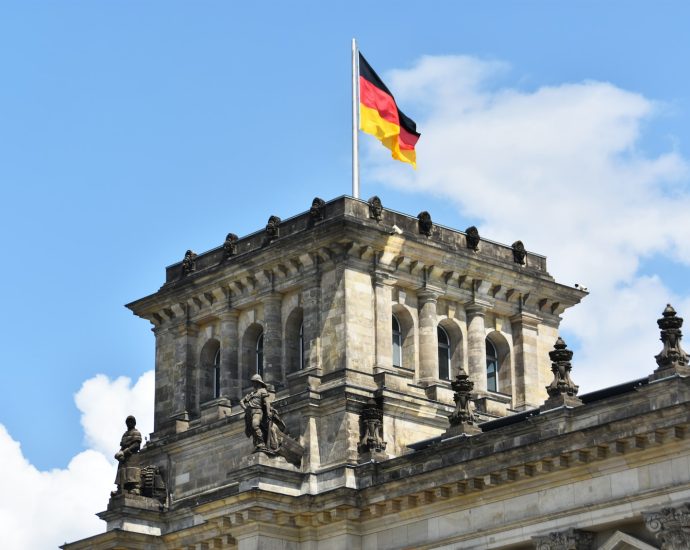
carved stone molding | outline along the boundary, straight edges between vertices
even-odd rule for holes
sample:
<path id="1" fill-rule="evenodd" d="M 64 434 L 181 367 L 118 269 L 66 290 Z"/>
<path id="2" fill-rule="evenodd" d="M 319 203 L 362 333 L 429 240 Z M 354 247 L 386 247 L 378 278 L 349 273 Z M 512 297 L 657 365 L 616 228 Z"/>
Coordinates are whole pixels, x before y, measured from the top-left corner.
<path id="1" fill-rule="evenodd" d="M 383 411 L 375 399 L 370 398 L 362 410 L 360 417 L 360 441 L 358 446 L 360 454 L 384 453 L 387 444 L 383 438 Z"/>
<path id="2" fill-rule="evenodd" d="M 569 530 L 558 532 L 552 532 L 545 536 L 532 537 L 536 550 L 589 550 L 593 548 L 594 534 L 586 531 L 575 529 L 567 529 Z"/>
<path id="3" fill-rule="evenodd" d="M 653 512 L 643 513 L 646 528 L 652 533 L 661 544 L 661 550 L 690 550 L 690 504 L 687 503 L 677 508 L 664 508 L 657 512 Z"/>

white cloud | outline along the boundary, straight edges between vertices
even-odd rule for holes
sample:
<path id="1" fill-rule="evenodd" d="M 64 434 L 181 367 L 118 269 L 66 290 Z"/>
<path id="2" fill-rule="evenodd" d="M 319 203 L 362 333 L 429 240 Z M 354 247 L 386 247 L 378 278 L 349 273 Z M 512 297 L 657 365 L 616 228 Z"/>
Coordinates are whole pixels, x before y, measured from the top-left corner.
<path id="1" fill-rule="evenodd" d="M 114 479 L 116 468 L 112 455 L 117 451 L 120 437 L 125 430 L 124 419 L 131 411 L 137 415 L 138 427 L 150 429 L 152 425 L 153 370 L 140 377 L 133 387 L 129 379 L 123 377 L 113 381 L 102 375 L 87 380 L 74 398 L 81 411 L 86 440 L 91 448 L 76 455 L 65 469 L 39 471 L 24 457 L 19 443 L 12 438 L 3 425 L 0 424 L 0 530 L 2 537 L 2 547 L 29 550 L 43 550 L 105 531 L 105 524 L 95 516 L 95 512 L 105 510 Z"/>
<path id="2" fill-rule="evenodd" d="M 564 328 L 574 332 L 583 346 L 574 359 L 574 379 L 586 390 L 648 374 L 655 368 L 653 356 L 660 350 L 656 321 L 667 302 L 688 303 L 688 296 L 673 296 L 659 277 L 643 277 L 638 274 L 640 263 L 653 254 L 690 265 L 690 197 L 687 160 L 672 150 L 656 155 L 645 154 L 640 145 L 643 128 L 659 112 L 660 106 L 640 95 L 603 82 L 567 83 L 525 91 L 499 85 L 498 78 L 507 75 L 505 64 L 471 57 L 424 57 L 412 70 L 391 72 L 386 78 L 405 110 L 415 118 L 423 135 L 418 145 L 418 171 L 391 163 L 384 148 L 374 147 L 367 151 L 374 163 L 373 176 L 382 182 L 451 199 L 465 216 L 480 220 L 479 229 L 483 236 L 509 244 L 520 238 L 528 249 L 547 255 L 549 271 L 563 284 L 583 283 L 592 293 L 583 303 L 565 314 Z M 676 308 L 690 319 L 690 312 Z"/>

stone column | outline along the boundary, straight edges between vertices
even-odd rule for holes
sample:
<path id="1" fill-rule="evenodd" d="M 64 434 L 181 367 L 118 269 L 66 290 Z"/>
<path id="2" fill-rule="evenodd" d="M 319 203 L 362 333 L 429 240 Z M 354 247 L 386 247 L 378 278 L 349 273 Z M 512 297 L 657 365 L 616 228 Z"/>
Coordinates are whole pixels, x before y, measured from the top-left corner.
<path id="1" fill-rule="evenodd" d="M 319 351 L 320 345 L 320 337 L 322 328 L 321 317 L 321 285 L 320 276 L 315 276 L 312 281 L 308 283 L 309 287 L 302 292 L 303 314 L 303 335 L 304 357 L 304 370 L 321 366 L 320 355 Z"/>
<path id="2" fill-rule="evenodd" d="M 281 334 L 281 312 L 282 298 L 280 294 L 274 293 L 263 299 L 264 309 L 264 381 L 268 384 L 274 385 L 277 389 L 283 385 L 283 376 L 281 362 L 282 341 Z"/>
<path id="3" fill-rule="evenodd" d="M 418 292 L 419 324 L 419 358 L 420 370 L 419 374 L 420 382 L 428 384 L 438 380 L 438 350 L 437 321 L 437 312 L 436 308 L 437 304 L 438 293 L 429 289 L 425 289 Z"/>
<path id="4" fill-rule="evenodd" d="M 487 391 L 486 354 L 486 344 L 485 315 L 488 305 L 476 302 L 466 306 L 468 351 L 468 369 L 470 378 L 474 384 L 475 391 L 483 392 Z"/>
<path id="5" fill-rule="evenodd" d="M 392 371 L 392 288 L 391 284 L 392 280 L 380 273 L 373 274 L 373 280 L 375 300 L 375 373 L 384 370 Z"/>
<path id="6" fill-rule="evenodd" d="M 513 398 L 513 408 L 519 411 L 537 407 L 542 403 L 540 397 L 541 392 L 539 370 L 539 363 L 537 353 L 538 326 L 541 320 L 538 316 L 523 312 L 517 314 L 510 318 L 512 328 L 514 359 L 515 365 L 514 378 L 511 382 Z"/>
<path id="7" fill-rule="evenodd" d="M 238 403 L 241 398 L 241 385 L 239 369 L 239 349 L 238 322 L 239 312 L 232 309 L 221 314 L 220 319 L 220 367 L 221 371 L 220 375 L 221 395 L 230 398 L 232 403 Z"/>

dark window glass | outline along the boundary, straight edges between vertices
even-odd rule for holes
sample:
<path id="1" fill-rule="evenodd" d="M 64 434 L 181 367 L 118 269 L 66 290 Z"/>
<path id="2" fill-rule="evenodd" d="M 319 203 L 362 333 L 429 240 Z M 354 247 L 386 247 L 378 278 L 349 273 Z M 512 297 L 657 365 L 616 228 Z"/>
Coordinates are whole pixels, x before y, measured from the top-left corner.
<path id="1" fill-rule="evenodd" d="M 264 336 L 262 332 L 257 339 L 256 346 L 256 373 L 263 377 L 264 373 Z"/>
<path id="2" fill-rule="evenodd" d="M 487 338 L 486 343 L 486 353 L 487 375 L 487 390 L 489 391 L 498 392 L 498 371 L 499 367 L 498 362 L 498 356 L 494 346 Z"/>
<path id="3" fill-rule="evenodd" d="M 303 328 L 303 324 L 304 323 L 300 324 L 299 333 L 299 368 L 302 369 L 304 368 L 304 345 Z"/>
<path id="4" fill-rule="evenodd" d="M 213 379 L 214 383 L 213 390 L 213 398 L 220 398 L 220 348 L 216 353 L 214 358 L 213 369 Z"/>
<path id="5" fill-rule="evenodd" d="M 450 380 L 450 340 L 445 330 L 441 326 L 437 327 L 438 345 L 438 355 L 439 375 L 439 379 L 444 380 Z"/>
<path id="6" fill-rule="evenodd" d="M 398 367 L 402 367 L 402 334 L 399 322 L 395 316 L 392 316 L 392 358 L 393 366 Z"/>

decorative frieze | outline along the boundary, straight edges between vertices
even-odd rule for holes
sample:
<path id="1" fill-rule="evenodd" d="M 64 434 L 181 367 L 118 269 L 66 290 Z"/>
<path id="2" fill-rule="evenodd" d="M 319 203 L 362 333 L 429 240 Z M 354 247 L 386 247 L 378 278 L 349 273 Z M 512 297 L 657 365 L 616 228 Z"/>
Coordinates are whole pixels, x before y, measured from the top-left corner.
<path id="1" fill-rule="evenodd" d="M 690 550 L 690 504 L 686 503 L 679 507 L 675 508 L 664 508 L 657 512 L 653 512 L 643 513 L 646 528 L 652 533 L 661 544 L 661 550 Z"/>
<path id="2" fill-rule="evenodd" d="M 586 531 L 575 529 L 570 529 L 560 532 L 552 532 L 545 536 L 532 537 L 536 550 L 589 550 L 593 548 L 594 534 Z"/>

